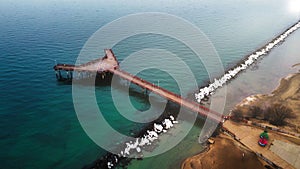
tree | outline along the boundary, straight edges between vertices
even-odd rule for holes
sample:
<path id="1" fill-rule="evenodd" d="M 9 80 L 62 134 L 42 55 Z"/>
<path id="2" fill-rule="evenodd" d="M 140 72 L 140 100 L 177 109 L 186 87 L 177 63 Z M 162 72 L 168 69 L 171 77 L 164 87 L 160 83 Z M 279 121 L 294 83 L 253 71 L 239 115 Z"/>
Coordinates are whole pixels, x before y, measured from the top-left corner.
<path id="1" fill-rule="evenodd" d="M 253 106 L 249 109 L 249 113 L 250 117 L 255 118 L 257 118 L 259 116 L 263 116 L 264 112 L 264 110 L 258 106 Z"/>
<path id="2" fill-rule="evenodd" d="M 287 118 L 291 118 L 293 117 L 292 110 L 289 108 L 283 105 L 279 104 L 274 104 L 274 105 L 269 107 L 266 111 L 265 115 L 265 119 L 267 119 L 271 124 L 281 126 L 285 124 L 285 119 Z"/>
<path id="3" fill-rule="evenodd" d="M 241 113 L 238 109 L 234 109 L 233 111 L 232 109 L 232 115 L 231 113 L 232 118 L 234 121 L 238 121 L 238 122 L 242 120 L 243 118 L 243 116 L 242 111 Z"/>

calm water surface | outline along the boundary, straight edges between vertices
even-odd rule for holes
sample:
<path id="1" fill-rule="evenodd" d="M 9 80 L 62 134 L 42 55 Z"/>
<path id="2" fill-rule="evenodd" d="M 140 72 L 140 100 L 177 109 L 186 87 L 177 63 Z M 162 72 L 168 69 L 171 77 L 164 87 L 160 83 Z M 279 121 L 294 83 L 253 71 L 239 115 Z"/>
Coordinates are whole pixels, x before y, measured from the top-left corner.
<path id="1" fill-rule="evenodd" d="M 73 106 L 71 86 L 57 83 L 52 68 L 55 62 L 68 63 L 74 63 L 83 45 L 92 34 L 102 26 L 124 15 L 140 12 L 166 12 L 186 19 L 200 28 L 211 40 L 219 54 L 225 68 L 231 67 L 242 58 L 264 44 L 293 23 L 297 21 L 297 15 L 288 11 L 287 1 L 283 0 L 277 1 L 266 0 L 262 2 L 249 0 L 238 3 L 230 0 L 225 2 L 213 1 L 170 1 L 158 2 L 112 1 L 108 2 L 102 1 L 40 1 L 31 0 L 24 2 L 1 1 L 0 12 L 0 88 L 1 92 L 0 99 L 0 152 L 1 168 L 79 168 L 93 161 L 106 152 L 92 142 L 82 129 L 77 119 Z M 255 93 L 268 92 L 277 85 L 278 78 L 296 70 L 289 67 L 295 62 L 300 62 L 297 53 L 298 46 L 300 39 L 300 33 L 296 32 L 281 46 L 277 48 L 259 64 L 258 69 L 247 71 L 229 84 L 227 111 L 234 104 L 240 101 L 242 97 Z M 165 49 L 173 52 L 188 64 L 196 77 L 198 84 L 203 85 L 209 78 L 202 63 L 194 60 L 195 56 L 181 43 L 168 37 L 153 35 L 143 35 L 129 38 L 121 42 L 113 48 L 118 58 L 122 61 L 131 53 L 147 47 Z M 173 149 L 162 155 L 140 161 L 134 161 L 128 168 L 178 168 L 183 159 L 200 151 L 202 147 L 196 143 L 202 124 L 201 119 L 194 126 L 185 140 Z M 96 87 L 97 99 L 108 119 L 116 129 L 123 133 L 128 134 L 140 128 L 143 124 L 136 124 L 122 117 L 111 103 L 109 86 Z M 139 75 L 154 83 L 159 81 L 161 86 L 175 92 L 178 91 L 176 83 L 168 74 L 154 70 L 146 70 Z M 149 105 L 145 98 L 132 95 L 131 100 L 138 109 L 146 110 Z M 159 140 L 162 147 L 171 136 L 164 136 Z M 120 97 L 125 97 L 127 93 L 120 91 Z"/>

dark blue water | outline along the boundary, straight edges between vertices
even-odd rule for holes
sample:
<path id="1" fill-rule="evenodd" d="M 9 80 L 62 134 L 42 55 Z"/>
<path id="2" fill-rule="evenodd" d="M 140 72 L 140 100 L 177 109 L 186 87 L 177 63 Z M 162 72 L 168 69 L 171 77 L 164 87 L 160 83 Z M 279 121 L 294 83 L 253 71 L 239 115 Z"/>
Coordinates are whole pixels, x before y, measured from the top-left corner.
<path id="1" fill-rule="evenodd" d="M 0 116 L 0 157 L 1 163 L 0 168 L 79 168 L 106 153 L 88 138 L 80 126 L 73 106 L 71 86 L 57 83 L 52 68 L 56 62 L 67 63 L 74 63 L 82 47 L 90 36 L 102 26 L 124 15 L 139 12 L 165 12 L 183 17 L 199 27 L 212 41 L 221 57 L 224 67 L 229 67 L 233 65 L 247 54 L 253 51 L 282 31 L 297 20 L 297 15 L 289 12 L 285 1 L 275 1 L 267 0 L 263 2 L 244 1 L 239 3 L 228 1 L 224 2 L 212 1 L 179 1 L 175 3 L 170 1 L 158 2 L 110 1 L 112 2 L 96 1 L 37 1 L 32 0 L 24 2 L 1 2 L 0 11 Z M 139 37 L 135 37 L 114 47 L 116 55 L 122 60 L 131 52 L 148 45 L 173 51 L 188 62 L 194 57 L 190 51 L 184 49 L 180 43 L 164 37 L 151 36 L 142 43 L 134 43 L 139 42 Z M 129 122 L 117 113 L 113 106 L 106 104 L 104 110 L 115 115 L 108 116 L 117 122 L 113 126 L 124 133 L 128 133 L 142 126 Z M 145 78 L 155 77 L 154 84 L 158 79 L 163 87 L 176 92 L 176 85 L 169 75 L 152 71 L 145 71 L 140 75 Z M 196 77 L 200 85 L 209 79 L 202 63 L 190 61 L 189 65 Z M 99 101 L 106 101 L 111 88 L 103 86 L 96 89 Z M 138 109 L 147 109 L 147 101 L 143 98 L 131 96 L 132 101 Z M 170 157 L 178 151 L 170 151 Z M 161 44 L 153 43 L 159 38 Z M 128 94 L 120 92 L 120 96 Z M 199 130 L 194 129 L 194 134 Z"/>

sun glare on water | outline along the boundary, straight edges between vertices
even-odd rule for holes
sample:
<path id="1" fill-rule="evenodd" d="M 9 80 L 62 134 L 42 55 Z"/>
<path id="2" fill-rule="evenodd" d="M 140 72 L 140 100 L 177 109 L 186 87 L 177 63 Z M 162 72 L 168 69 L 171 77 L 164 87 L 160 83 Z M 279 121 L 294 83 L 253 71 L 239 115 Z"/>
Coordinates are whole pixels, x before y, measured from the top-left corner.
<path id="1" fill-rule="evenodd" d="M 288 3 L 289 7 L 289 10 L 291 13 L 300 14 L 300 0 L 289 0 L 289 5 Z"/>

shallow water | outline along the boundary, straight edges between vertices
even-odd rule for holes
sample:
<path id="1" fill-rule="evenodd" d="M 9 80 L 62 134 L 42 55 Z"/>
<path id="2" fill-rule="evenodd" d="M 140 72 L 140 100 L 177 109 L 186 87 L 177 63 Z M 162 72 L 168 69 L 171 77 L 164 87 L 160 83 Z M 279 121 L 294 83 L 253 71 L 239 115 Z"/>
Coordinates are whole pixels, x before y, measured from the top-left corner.
<path id="1" fill-rule="evenodd" d="M 228 112 L 235 105 L 240 102 L 246 97 L 257 94 L 268 94 L 275 90 L 279 83 L 281 79 L 286 77 L 290 74 L 297 73 L 299 72 L 299 67 L 291 67 L 295 64 L 300 62 L 300 57 L 298 44 L 300 43 L 300 31 L 298 30 L 292 35 L 282 44 L 274 49 L 270 54 L 265 57 L 256 64 L 249 69 L 242 73 L 235 79 L 230 82 L 227 86 L 227 100 L 225 110 Z M 225 89 L 220 89 L 215 95 L 216 99 L 221 96 L 218 94 Z"/>
<path id="2" fill-rule="evenodd" d="M 78 168 L 93 161 L 106 152 L 92 142 L 82 129 L 77 119 L 73 106 L 71 86 L 57 83 L 52 68 L 55 62 L 66 63 L 74 63 L 82 47 L 88 38 L 98 29 L 105 24 L 127 14 L 146 11 L 165 12 L 182 17 L 196 25 L 209 37 L 217 49 L 225 68 L 232 66 L 247 54 L 255 50 L 296 21 L 297 16 L 287 11 L 286 4 L 284 0 L 275 2 L 268 0 L 263 2 L 245 1 L 241 3 L 210 1 L 189 1 L 173 3 L 166 1 L 160 3 L 154 2 L 141 3 L 122 1 L 100 2 L 92 1 L 88 2 L 72 1 L 51 1 L 43 2 L 30 0 L 25 2 L 1 2 L 0 13 L 0 50 L 0 68 L 0 87 L 1 91 L 0 100 L 0 149 L 1 168 Z M 293 63 L 299 61 L 299 56 L 296 52 L 299 42 L 299 32 L 291 36 L 283 45 L 277 48 L 258 65 L 259 69 L 253 71 L 249 70 L 230 83 L 227 102 L 228 109 L 245 96 L 256 93 L 268 92 L 277 85 L 278 78 L 296 70 L 289 67 Z M 117 56 L 121 61 L 132 52 L 148 47 L 163 48 L 175 53 L 183 59 L 189 65 L 196 77 L 199 85 L 207 81 L 208 77 L 202 63 L 194 59 L 194 54 L 179 42 L 167 37 L 151 35 L 133 37 L 122 42 L 113 48 Z M 159 167 L 163 159 L 165 167 L 174 168 L 186 157 L 195 153 L 202 148 L 197 143 L 197 137 L 202 124 L 194 126 L 190 133 L 178 147 L 160 156 L 140 161 L 134 161 L 129 168 L 134 168 L 140 166 L 146 167 L 150 165 L 154 168 Z M 114 127 L 123 133 L 129 134 L 134 130 L 138 130 L 143 124 L 135 124 L 124 118 L 116 111 L 110 100 L 111 87 L 107 86 L 96 87 L 97 100 L 102 109 Z M 178 91 L 177 86 L 172 78 L 166 74 L 158 71 L 146 70 L 139 75 L 144 78 L 168 89 L 174 92 Z M 130 98 L 135 106 L 143 110 L 147 110 L 148 102 L 145 98 L 132 95 Z M 163 135 L 160 141 L 160 145 L 166 144 L 167 136 Z M 120 91 L 120 97 L 126 97 L 128 93 Z M 234 84 L 240 87 L 237 91 Z"/>

